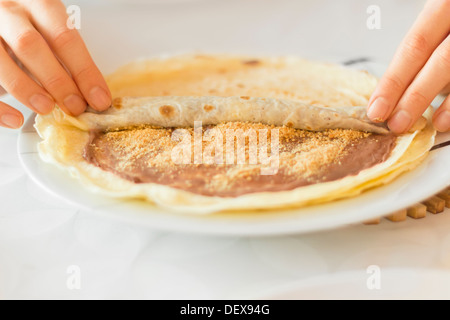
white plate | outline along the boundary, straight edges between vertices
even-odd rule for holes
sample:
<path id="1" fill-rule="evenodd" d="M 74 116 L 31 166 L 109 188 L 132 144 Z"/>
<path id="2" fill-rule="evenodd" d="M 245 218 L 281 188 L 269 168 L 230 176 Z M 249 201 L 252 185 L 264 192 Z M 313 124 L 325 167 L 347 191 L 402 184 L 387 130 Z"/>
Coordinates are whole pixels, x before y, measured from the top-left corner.
<path id="1" fill-rule="evenodd" d="M 92 194 L 84 189 L 80 183 L 72 178 L 65 172 L 42 161 L 37 153 L 36 146 L 40 139 L 33 127 L 34 116 L 30 116 L 19 137 L 18 145 L 20 159 L 27 173 L 41 186 L 48 191 L 68 201 L 92 212 L 149 227 L 176 231 L 208 234 L 237 235 L 275 235 L 308 232 L 333 228 L 370 219 L 399 210 L 429 197 L 438 192 L 450 184 L 450 147 L 433 151 L 420 167 L 413 171 L 402 176 L 389 185 L 372 190 L 358 197 L 322 205 L 292 210 L 276 211 L 271 213 L 244 215 L 238 213 L 231 215 L 195 216 L 171 213 L 138 201 L 120 201 Z M 448 140 L 450 135 L 446 134 Z"/>
<path id="2" fill-rule="evenodd" d="M 40 139 L 33 127 L 35 117 L 31 116 L 22 130 L 18 142 L 18 150 L 21 161 L 29 176 L 46 190 L 74 204 L 92 212 L 131 223 L 154 228 L 183 232 L 220 235 L 243 235 L 247 236 L 264 235 L 277 235 L 310 232 L 334 228 L 382 216 L 403 209 L 435 194 L 450 185 L 450 146 L 430 152 L 430 156 L 415 170 L 403 175 L 390 184 L 367 192 L 358 197 L 321 205 L 304 208 L 286 210 L 260 214 L 244 214 L 199 216 L 175 214 L 139 201 L 121 201 L 92 194 L 84 189 L 79 182 L 70 177 L 67 173 L 42 161 L 37 152 L 36 146 Z M 437 143 L 450 140 L 450 134 L 438 135 Z M 365 65 L 365 68 L 377 74 L 376 65 Z M 8 99 L 10 104 L 12 99 Z"/>

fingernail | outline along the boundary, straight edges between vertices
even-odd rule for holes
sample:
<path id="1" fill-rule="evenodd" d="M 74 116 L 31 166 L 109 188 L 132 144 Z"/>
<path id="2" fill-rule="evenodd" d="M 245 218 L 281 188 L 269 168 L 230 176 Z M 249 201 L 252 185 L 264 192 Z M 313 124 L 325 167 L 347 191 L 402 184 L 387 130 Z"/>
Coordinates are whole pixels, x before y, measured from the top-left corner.
<path id="1" fill-rule="evenodd" d="M 437 130 L 441 132 L 445 132 L 450 130 L 450 111 L 446 110 L 442 112 L 438 115 L 438 116 L 434 121 L 434 125 Z"/>
<path id="2" fill-rule="evenodd" d="M 383 122 L 387 119 L 389 110 L 390 110 L 388 102 L 385 98 L 381 97 L 379 97 L 371 104 L 368 110 L 367 114 L 370 119 L 375 122 Z"/>
<path id="3" fill-rule="evenodd" d="M 65 106 L 67 107 L 72 114 L 77 115 L 81 114 L 82 113 L 86 110 L 87 106 L 87 105 L 84 99 L 79 96 L 75 94 L 69 96 L 63 101 Z"/>
<path id="4" fill-rule="evenodd" d="M 52 111 L 55 105 L 54 101 L 49 97 L 45 95 L 41 94 L 35 94 L 29 100 L 31 105 L 33 109 L 39 113 L 44 114 L 46 114 Z"/>
<path id="5" fill-rule="evenodd" d="M 16 129 L 22 126 L 23 122 L 22 118 L 17 116 L 18 115 L 10 114 L 5 114 L 1 116 L 1 120 L 2 124 L 9 128 Z"/>
<path id="6" fill-rule="evenodd" d="M 411 126 L 413 121 L 411 114 L 408 111 L 404 110 L 399 110 L 399 111 L 395 113 L 389 121 L 388 124 L 389 128 L 395 133 L 399 133 L 398 134 L 406 132 Z"/>
<path id="7" fill-rule="evenodd" d="M 91 106 L 93 107 L 100 110 L 105 110 L 109 108 L 111 106 L 112 102 L 111 98 L 108 94 L 103 88 L 99 87 L 94 87 L 90 92 L 90 101 L 91 101 L 93 105 Z"/>

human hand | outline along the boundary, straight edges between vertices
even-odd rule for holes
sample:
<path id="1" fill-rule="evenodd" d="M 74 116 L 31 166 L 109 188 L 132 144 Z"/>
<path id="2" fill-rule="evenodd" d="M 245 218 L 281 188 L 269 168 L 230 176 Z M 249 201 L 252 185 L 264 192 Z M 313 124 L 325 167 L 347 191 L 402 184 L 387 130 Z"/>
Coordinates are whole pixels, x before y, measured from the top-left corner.
<path id="1" fill-rule="evenodd" d="M 388 127 L 395 133 L 400 134 L 408 131 L 421 116 L 438 94 L 442 92 L 448 92 L 450 88 L 450 39 L 449 35 L 450 29 L 450 0 L 429 0 L 418 18 L 398 49 L 388 69 L 380 81 L 369 102 L 368 115 L 372 121 L 381 122 L 388 120 Z M 433 122 L 436 129 L 443 132 L 450 130 L 450 98 L 448 97 L 436 112 L 433 118 Z"/>
<path id="2" fill-rule="evenodd" d="M 103 77 L 90 55 L 78 31 L 67 27 L 68 16 L 65 7 L 60 0 L 20 0 L 12 1 L 0 0 L 0 86 L 29 108 L 40 114 L 46 114 L 52 111 L 56 103 L 65 113 L 72 115 L 78 115 L 84 112 L 88 104 L 98 111 L 107 110 L 111 104 L 111 94 Z M 20 128 L 24 122 L 22 113 L 4 103 L 0 102 L 0 125 L 9 128 Z"/>

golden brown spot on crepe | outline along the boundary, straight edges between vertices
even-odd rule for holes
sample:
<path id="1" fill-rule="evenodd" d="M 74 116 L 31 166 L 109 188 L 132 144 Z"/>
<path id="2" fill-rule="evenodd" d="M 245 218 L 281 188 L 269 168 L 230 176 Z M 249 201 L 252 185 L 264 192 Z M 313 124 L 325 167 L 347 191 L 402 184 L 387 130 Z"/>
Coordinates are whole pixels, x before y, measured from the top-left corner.
<path id="1" fill-rule="evenodd" d="M 244 100 L 250 100 L 250 97 L 248 96 L 241 96 L 240 98 Z"/>
<path id="2" fill-rule="evenodd" d="M 159 108 L 160 114 L 164 116 L 165 117 L 169 117 L 173 116 L 175 112 L 175 108 L 172 106 L 168 105 L 164 105 Z"/>
<path id="3" fill-rule="evenodd" d="M 121 109 L 123 105 L 122 102 L 122 98 L 116 98 L 114 99 L 112 104 L 114 108 L 119 109 Z"/>
<path id="4" fill-rule="evenodd" d="M 209 105 L 205 105 L 204 108 L 205 111 L 210 112 L 214 110 L 216 108 L 213 106 Z"/>
<path id="5" fill-rule="evenodd" d="M 291 128 L 295 125 L 291 122 L 289 122 L 286 124 L 286 126 Z"/>
<path id="6" fill-rule="evenodd" d="M 260 64 L 262 62 L 258 60 L 249 60 L 241 62 L 245 65 L 252 66 L 256 66 Z"/>
<path id="7" fill-rule="evenodd" d="M 175 164 L 171 150 L 180 143 L 172 138 L 173 129 L 144 126 L 125 128 L 109 132 L 92 134 L 92 142 L 87 145 L 84 157 L 91 163 L 103 169 L 135 183 L 154 183 L 209 196 L 234 197 L 249 193 L 282 191 L 291 190 L 299 187 L 338 179 L 357 174 L 362 170 L 369 168 L 386 160 L 394 147 L 396 139 L 394 135 L 379 135 L 351 130 L 335 129 L 322 132 L 314 132 L 285 127 L 278 127 L 260 124 L 235 122 L 230 122 L 202 128 L 205 130 L 215 130 L 225 137 L 228 130 L 253 130 L 257 132 L 258 142 L 261 142 L 260 130 L 266 130 L 270 154 L 271 129 L 279 129 L 279 155 L 280 163 L 278 172 L 271 176 L 261 175 L 262 164 L 251 164 L 249 160 L 252 150 L 248 138 L 245 139 L 245 165 L 226 164 L 226 139 L 222 141 L 224 149 L 223 156 L 223 164 Z M 216 140 L 203 141 L 203 151 L 212 145 L 218 145 Z M 185 128 L 191 135 L 193 143 L 193 128 Z M 194 153 L 192 148 L 192 163 L 194 158 Z M 238 159 L 235 153 L 235 164 Z"/>
<path id="8" fill-rule="evenodd" d="M 245 85 L 241 83 L 239 83 L 235 85 L 239 88 L 245 88 Z"/>

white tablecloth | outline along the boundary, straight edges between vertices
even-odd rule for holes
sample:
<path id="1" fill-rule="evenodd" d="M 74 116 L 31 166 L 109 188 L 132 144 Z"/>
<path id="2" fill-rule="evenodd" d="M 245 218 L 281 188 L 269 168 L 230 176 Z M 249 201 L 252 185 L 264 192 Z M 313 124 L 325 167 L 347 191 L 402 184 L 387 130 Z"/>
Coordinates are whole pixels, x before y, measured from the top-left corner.
<path id="1" fill-rule="evenodd" d="M 48 194 L 27 177 L 19 163 L 16 147 L 18 132 L 0 129 L 0 298 L 142 298 L 159 299 L 282 298 L 330 298 L 450 297 L 450 211 L 421 220 L 411 220 L 396 224 L 385 220 L 378 226 L 353 226 L 337 230 L 297 236 L 261 238 L 196 236 L 147 229 L 123 224 L 82 210 Z M 187 51 L 293 54 L 337 61 L 358 57 L 370 57 L 380 61 L 388 61 L 396 46 L 423 5 L 423 1 L 377 1 L 382 13 L 382 29 L 369 31 L 366 27 L 366 6 L 377 3 L 362 1 L 286 1 L 201 0 L 197 1 L 172 1 L 168 4 L 145 4 L 141 0 L 126 4 L 122 1 L 79 1 L 82 9 L 82 32 L 97 62 L 106 74 L 121 64 L 141 56 Z M 366 284 L 372 274 L 367 273 L 368 267 L 374 265 L 380 269 L 380 291 Z M 72 290 L 74 275 L 80 280 L 80 289 Z"/>

